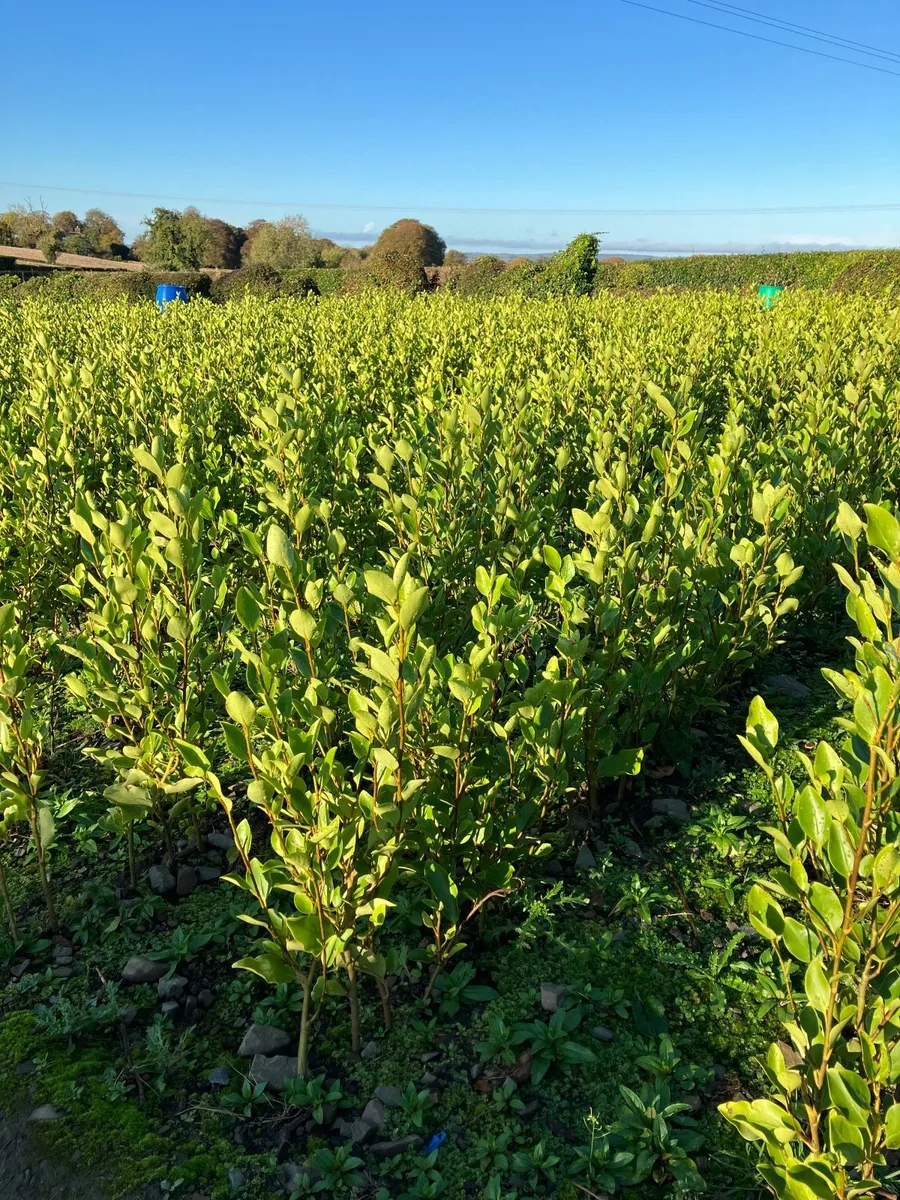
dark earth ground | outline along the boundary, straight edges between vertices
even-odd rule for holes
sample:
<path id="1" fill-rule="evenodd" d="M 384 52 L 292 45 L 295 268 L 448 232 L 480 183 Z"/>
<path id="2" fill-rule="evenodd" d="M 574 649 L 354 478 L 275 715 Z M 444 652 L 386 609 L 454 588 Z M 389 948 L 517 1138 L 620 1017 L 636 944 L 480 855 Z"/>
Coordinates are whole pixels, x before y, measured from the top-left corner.
<path id="1" fill-rule="evenodd" d="M 33 1129 L 26 1120 L 12 1118 L 0 1112 L 0 1200 L 96 1200 L 107 1200 L 106 1196 L 99 1188 L 96 1181 L 96 1173 L 80 1176 L 68 1165 L 46 1158 L 33 1135 Z"/>

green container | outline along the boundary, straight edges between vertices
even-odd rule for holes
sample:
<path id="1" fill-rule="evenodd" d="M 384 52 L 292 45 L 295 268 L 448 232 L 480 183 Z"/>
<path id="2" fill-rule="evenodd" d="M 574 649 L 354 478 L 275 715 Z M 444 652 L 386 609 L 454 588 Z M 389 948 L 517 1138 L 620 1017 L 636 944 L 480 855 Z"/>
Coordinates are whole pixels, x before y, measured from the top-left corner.
<path id="1" fill-rule="evenodd" d="M 764 306 L 767 309 L 771 307 L 774 300 L 778 295 L 784 291 L 784 287 L 780 285 L 759 285 L 757 294 L 763 298 Z"/>

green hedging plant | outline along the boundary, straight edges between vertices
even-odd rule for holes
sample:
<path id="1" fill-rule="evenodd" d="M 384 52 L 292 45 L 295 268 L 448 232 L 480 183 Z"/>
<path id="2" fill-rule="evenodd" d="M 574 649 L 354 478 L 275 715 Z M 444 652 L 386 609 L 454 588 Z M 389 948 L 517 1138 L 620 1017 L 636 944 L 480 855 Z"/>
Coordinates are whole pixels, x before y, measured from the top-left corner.
<path id="1" fill-rule="evenodd" d="M 35 685 L 38 663 L 35 645 L 23 630 L 16 604 L 10 603 L 0 606 L 0 828 L 21 820 L 29 824 L 34 845 L 38 871 L 49 923 L 54 932 L 59 932 L 59 920 L 48 870 L 47 855 L 54 839 L 55 823 L 43 792 L 45 774 L 42 769 L 44 746 L 48 733 L 47 719 L 37 700 Z M 10 928 L 15 938 L 16 923 L 5 877 L 0 869 L 0 893 L 3 897 Z"/>
<path id="2" fill-rule="evenodd" d="M 850 639 L 855 651 L 855 669 L 823 672 L 847 707 L 839 722 L 847 736 L 839 748 L 820 741 L 813 760 L 798 752 L 809 780 L 799 791 L 788 775 L 777 774 L 773 765 L 779 737 L 778 722 L 759 696 L 751 703 L 744 746 L 769 777 L 779 823 L 769 830 L 782 865 L 752 888 L 747 902 L 752 926 L 769 941 L 781 965 L 786 1008 L 785 1028 L 795 1051 L 789 1063 L 780 1045 L 770 1045 L 765 1067 L 771 1090 L 767 1098 L 726 1103 L 719 1108 L 745 1138 L 763 1143 L 762 1177 L 779 1200 L 843 1200 L 875 1192 L 887 1170 L 887 1152 L 900 1149 L 900 1106 L 895 1097 L 900 1074 L 900 637 L 900 522 L 885 506 L 865 505 L 865 521 L 844 504 L 837 520 L 857 566 L 854 572 L 836 567 L 846 591 L 846 608 L 860 635 Z M 868 561 L 859 551 L 863 539 L 868 548 Z"/>
<path id="3" fill-rule="evenodd" d="M 185 818 L 200 844 L 200 811 L 190 795 L 201 781 L 185 774 L 179 744 L 203 740 L 213 718 L 211 700 L 216 688 L 227 691 L 224 657 L 219 651 L 228 621 L 223 616 L 227 568 L 211 561 L 204 526 L 215 518 L 212 495 L 204 490 L 191 491 L 185 466 L 177 463 L 166 471 L 159 463 L 164 451 L 159 437 L 151 450 L 136 448 L 136 462 L 158 482 L 143 509 L 146 524 L 120 499 L 114 520 L 95 507 L 90 492 L 78 497 L 70 519 L 80 537 L 82 560 L 64 591 L 84 606 L 86 628 L 66 649 L 83 664 L 80 672 L 66 678 L 70 690 L 114 743 L 111 747 L 89 747 L 87 753 L 115 771 L 117 779 L 104 793 L 126 820 L 131 881 L 136 884 L 133 837 L 133 821 L 147 817 L 161 833 L 170 865 L 176 861 L 172 823 Z"/>

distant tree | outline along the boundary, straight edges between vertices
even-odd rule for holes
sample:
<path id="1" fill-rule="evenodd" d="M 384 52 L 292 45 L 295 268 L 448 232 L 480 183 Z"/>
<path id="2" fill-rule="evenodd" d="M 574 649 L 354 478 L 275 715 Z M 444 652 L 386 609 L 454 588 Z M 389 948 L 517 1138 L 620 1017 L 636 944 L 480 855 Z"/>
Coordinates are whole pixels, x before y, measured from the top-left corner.
<path id="1" fill-rule="evenodd" d="M 461 266 L 466 264 L 467 260 L 466 255 L 462 251 L 455 249 L 450 249 L 444 254 L 443 263 L 444 266 Z"/>
<path id="2" fill-rule="evenodd" d="M 11 227 L 12 233 L 11 245 L 34 248 L 43 236 L 51 230 L 50 216 L 44 208 L 36 208 L 28 203 L 14 205 L 5 213 L 0 216 L 0 220 Z"/>
<path id="3" fill-rule="evenodd" d="M 63 249 L 63 240 L 62 236 L 58 230 L 52 229 L 42 235 L 37 244 L 37 248 L 41 250 L 47 262 L 51 264 L 56 262 L 58 254 Z"/>
<path id="4" fill-rule="evenodd" d="M 256 222 L 247 230 L 248 236 L 242 252 L 243 262 L 248 265 L 264 265 L 280 271 L 312 265 L 310 258 L 315 256 L 309 225 L 301 215 L 285 216 L 277 222 Z"/>
<path id="5" fill-rule="evenodd" d="M 124 233 L 112 216 L 99 209 L 93 208 L 86 211 L 82 224 L 82 230 L 92 246 L 95 253 L 102 255 L 108 255 L 114 253 L 114 248 L 122 246 L 124 242 Z"/>
<path id="6" fill-rule="evenodd" d="M 75 213 L 70 210 L 61 210 L 53 215 L 52 220 L 52 229 L 63 237 L 81 232 L 82 225 Z"/>
<path id="7" fill-rule="evenodd" d="M 7 212 L 0 213 L 0 245 L 5 245 L 7 246 L 15 244 L 15 229 L 11 214 Z"/>
<path id="8" fill-rule="evenodd" d="M 77 232 L 63 237 L 62 242 L 62 248 L 65 252 L 73 254 L 90 256 L 95 254 L 95 250 L 89 240 L 83 232 Z"/>
<path id="9" fill-rule="evenodd" d="M 372 250 L 371 257 L 373 267 L 378 259 L 390 253 L 411 257 L 420 267 L 439 266 L 443 264 L 446 247 L 444 242 L 433 228 L 413 219 L 406 218 L 396 222 L 382 232 Z"/>
<path id="10" fill-rule="evenodd" d="M 244 230 L 216 218 L 206 218 L 208 238 L 203 266 L 215 268 L 238 269 L 241 265 L 241 250 L 247 236 Z"/>
<path id="11" fill-rule="evenodd" d="M 148 252 L 150 241 L 149 233 L 145 232 L 136 236 L 131 243 L 130 250 L 132 257 L 139 262 L 147 262 L 146 255 Z"/>
<path id="12" fill-rule="evenodd" d="M 433 228 L 413 219 L 402 219 L 383 231 L 371 252 L 368 262 L 368 268 L 376 282 L 383 286 L 398 286 L 405 290 L 418 290 L 425 286 L 424 267 L 439 266 L 443 263 L 445 244 Z"/>
<path id="13" fill-rule="evenodd" d="M 135 251 L 142 261 L 153 267 L 166 270 L 195 270 L 203 264 L 206 257 L 210 234 L 207 221 L 196 208 L 189 208 L 182 212 L 156 207 L 150 217 L 143 219 L 148 231 Z"/>

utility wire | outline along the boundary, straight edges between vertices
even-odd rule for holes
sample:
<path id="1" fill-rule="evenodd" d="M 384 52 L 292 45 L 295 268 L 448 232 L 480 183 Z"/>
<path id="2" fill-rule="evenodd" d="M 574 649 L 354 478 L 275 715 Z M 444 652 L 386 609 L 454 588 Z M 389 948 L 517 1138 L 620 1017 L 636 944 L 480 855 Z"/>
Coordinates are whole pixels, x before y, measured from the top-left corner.
<path id="1" fill-rule="evenodd" d="M 758 41 L 783 47 L 804 53 L 847 64 L 863 69 L 900 77 L 900 71 L 894 71 L 887 68 L 834 55 L 807 47 L 800 46 L 741 30 L 642 3 L 637 0 L 619 0 L 620 3 L 673 17 L 696 24 L 728 32 Z"/>
<path id="2" fill-rule="evenodd" d="M 774 17 L 729 3 L 724 0 L 715 0 L 711 3 L 707 3 L 703 0 L 689 0 L 689 2 L 721 11 L 729 15 L 768 24 L 786 31 L 798 33 L 845 48 L 900 63 L 900 53 L 889 51 L 818 30 Z"/>
<path id="3" fill-rule="evenodd" d="M 900 202 L 752 207 L 673 209 L 651 208 L 524 208 L 452 207 L 419 202 L 396 205 L 379 205 L 363 203 L 325 203 L 319 202 L 256 200 L 198 196 L 150 194 L 0 180 L 0 187 L 118 198 L 187 203 L 198 203 L 257 208 L 277 208 L 286 212 L 304 210 L 328 209 L 353 212 L 397 212 L 416 209 L 422 212 L 461 215 L 617 217 L 668 217 L 823 214 L 861 212 L 885 212 L 900 211 Z"/>

